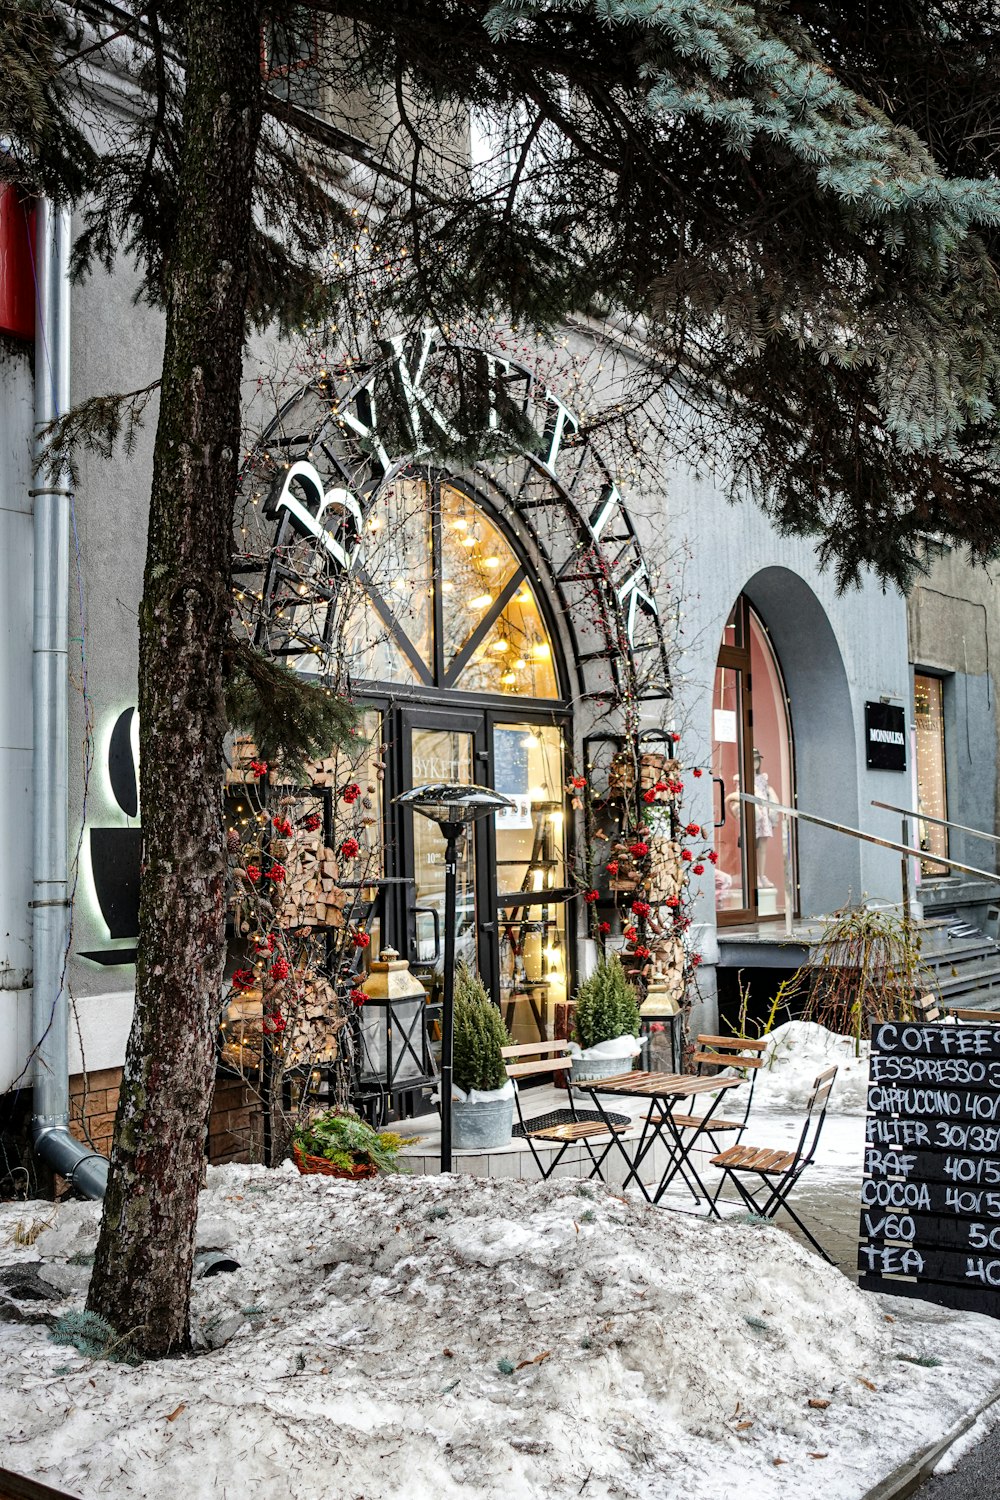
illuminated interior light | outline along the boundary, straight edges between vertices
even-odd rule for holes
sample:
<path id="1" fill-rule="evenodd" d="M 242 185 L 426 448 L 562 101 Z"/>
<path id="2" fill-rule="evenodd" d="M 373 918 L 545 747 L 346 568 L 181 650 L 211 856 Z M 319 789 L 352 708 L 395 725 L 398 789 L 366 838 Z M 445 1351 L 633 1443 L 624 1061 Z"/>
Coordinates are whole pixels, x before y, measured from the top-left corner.
<path id="1" fill-rule="evenodd" d="M 499 653 L 504 653 L 511 649 L 510 643 L 504 639 L 499 639 L 492 644 L 490 649 L 494 652 Z M 527 743 L 534 743 L 533 739 Z"/>
<path id="2" fill-rule="evenodd" d="M 483 565 L 489 569 L 497 569 L 500 565 L 500 559 L 495 556 L 489 556 L 483 559 Z"/>
<path id="3" fill-rule="evenodd" d="M 455 586 L 454 582 L 450 580 L 444 580 L 441 584 L 441 589 L 443 593 L 449 593 L 453 591 Z"/>
<path id="4" fill-rule="evenodd" d="M 536 735 L 529 733 L 519 743 L 522 748 L 537 748 L 540 742 Z"/>
<path id="5" fill-rule="evenodd" d="M 516 674 L 512 672 L 507 672 L 501 676 L 500 681 L 502 685 L 512 685 L 516 683 Z"/>
<path id="6" fill-rule="evenodd" d="M 532 648 L 532 652 L 535 657 L 542 660 L 548 659 L 551 653 L 549 644 L 546 642 L 538 642 Z"/>
<path id="7" fill-rule="evenodd" d="M 477 540 L 473 535 L 466 535 L 461 540 L 461 545 L 468 549 L 473 549 L 478 545 Z"/>
<path id="8" fill-rule="evenodd" d="M 464 531 L 468 530 L 468 521 L 464 518 L 459 517 L 452 524 L 455 530 Z"/>
<path id="9" fill-rule="evenodd" d="M 533 603 L 532 597 L 530 593 L 526 592 L 517 596 L 516 597 L 516 602 L 522 605 L 529 605 Z"/>
<path id="10" fill-rule="evenodd" d="M 564 817 L 563 811 L 557 810 L 549 814 L 549 820 L 555 830 L 560 830 L 562 826 Z"/>
<path id="11" fill-rule="evenodd" d="M 530 802 L 539 802 L 547 800 L 547 796 L 546 789 L 542 786 L 534 786 L 529 789 L 528 797 Z"/>
<path id="12" fill-rule="evenodd" d="M 493 600 L 492 595 L 488 593 L 484 593 L 473 597 L 468 600 L 468 607 L 475 609 L 483 609 L 492 604 Z"/>
<path id="13" fill-rule="evenodd" d="M 526 661 L 520 658 L 516 658 L 513 663 L 514 670 L 524 669 L 526 666 Z"/>

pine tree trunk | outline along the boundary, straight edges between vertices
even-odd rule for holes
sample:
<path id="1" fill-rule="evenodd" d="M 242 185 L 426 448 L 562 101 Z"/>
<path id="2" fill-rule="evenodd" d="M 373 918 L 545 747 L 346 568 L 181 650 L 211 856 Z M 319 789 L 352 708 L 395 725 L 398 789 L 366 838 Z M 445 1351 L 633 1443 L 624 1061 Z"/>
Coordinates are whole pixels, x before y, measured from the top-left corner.
<path id="1" fill-rule="evenodd" d="M 145 1354 L 166 1354 L 186 1346 L 198 1195 L 214 1081 L 215 1037 L 225 953 L 225 835 L 222 802 L 224 759 L 223 659 L 230 628 L 233 510 L 240 442 L 240 388 L 250 269 L 251 190 L 261 115 L 259 4 L 236 0 L 190 0 L 186 7 L 187 56 L 179 216 L 166 269 L 166 335 L 140 630 L 139 688 L 143 857 L 136 1005 L 116 1123 L 108 1188 L 88 1305 Z"/>

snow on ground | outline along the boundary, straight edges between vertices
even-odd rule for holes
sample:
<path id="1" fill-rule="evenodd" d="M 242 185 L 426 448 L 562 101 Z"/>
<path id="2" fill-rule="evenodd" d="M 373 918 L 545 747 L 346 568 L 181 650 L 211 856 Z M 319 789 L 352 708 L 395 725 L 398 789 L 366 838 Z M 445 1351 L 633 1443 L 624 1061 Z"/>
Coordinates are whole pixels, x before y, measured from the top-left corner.
<path id="1" fill-rule="evenodd" d="M 768 1033 L 764 1067 L 759 1074 L 758 1089 L 764 1093 L 770 1108 L 805 1111 L 816 1075 L 835 1065 L 839 1068 L 829 1109 L 836 1114 L 865 1114 L 870 1043 L 832 1033 L 816 1022 L 790 1021 Z"/>
<path id="2" fill-rule="evenodd" d="M 465 1177 L 399 1177 L 352 1184 L 253 1167 L 211 1168 L 202 1198 L 200 1241 L 231 1251 L 242 1270 L 195 1283 L 195 1330 L 201 1344 L 227 1342 L 188 1358 L 132 1367 L 84 1358 L 34 1326 L 0 1323 L 0 1391 L 6 1465 L 84 1497 L 216 1497 L 312 1500 L 570 1500 L 716 1500 L 731 1493 L 757 1500 L 855 1500 L 913 1450 L 935 1439 L 1000 1381 L 995 1325 L 972 1315 L 868 1296 L 772 1226 L 707 1224 L 564 1178 L 547 1184 Z M 99 1213 L 95 1204 L 0 1205 L 0 1262 L 32 1262 L 70 1295 L 62 1307 L 80 1306 Z M 34 1215 L 54 1221 L 29 1247 L 13 1244 L 14 1227 Z M 912 1362 L 930 1353 L 941 1362 L 930 1367 Z"/>

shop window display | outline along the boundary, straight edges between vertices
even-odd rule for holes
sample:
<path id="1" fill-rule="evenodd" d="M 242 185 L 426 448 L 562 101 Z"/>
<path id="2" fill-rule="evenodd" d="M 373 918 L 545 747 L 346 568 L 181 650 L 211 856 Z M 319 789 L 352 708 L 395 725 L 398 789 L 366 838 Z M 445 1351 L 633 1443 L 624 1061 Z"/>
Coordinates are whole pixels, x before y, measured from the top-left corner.
<path id="1" fill-rule="evenodd" d="M 947 819 L 947 791 L 945 766 L 944 687 L 942 678 L 917 672 L 914 677 L 914 710 L 918 812 L 929 817 Z M 919 846 L 922 852 L 921 869 L 925 876 L 940 876 L 948 873 L 948 867 L 936 861 L 934 856 L 947 857 L 949 852 L 948 829 L 921 819 L 918 825 Z"/>

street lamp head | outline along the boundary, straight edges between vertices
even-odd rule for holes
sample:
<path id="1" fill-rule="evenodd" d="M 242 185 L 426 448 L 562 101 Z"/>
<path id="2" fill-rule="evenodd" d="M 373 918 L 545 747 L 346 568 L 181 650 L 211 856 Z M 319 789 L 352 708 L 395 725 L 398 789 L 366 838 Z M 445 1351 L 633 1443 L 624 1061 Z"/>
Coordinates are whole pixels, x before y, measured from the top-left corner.
<path id="1" fill-rule="evenodd" d="M 488 788 L 476 785 L 444 783 L 431 783 L 418 786 L 397 796 L 394 800 L 397 804 L 409 807 L 441 825 L 467 825 L 491 813 L 516 806 L 510 799 Z"/>

